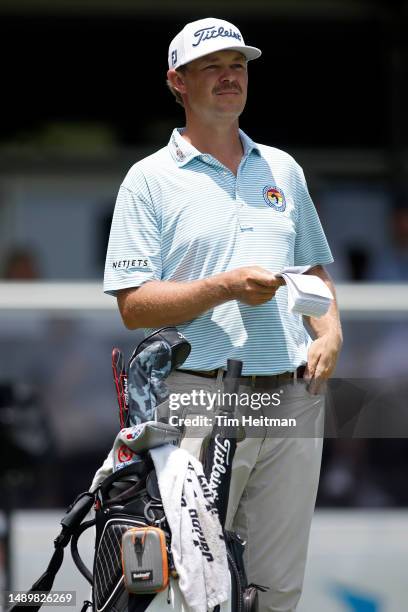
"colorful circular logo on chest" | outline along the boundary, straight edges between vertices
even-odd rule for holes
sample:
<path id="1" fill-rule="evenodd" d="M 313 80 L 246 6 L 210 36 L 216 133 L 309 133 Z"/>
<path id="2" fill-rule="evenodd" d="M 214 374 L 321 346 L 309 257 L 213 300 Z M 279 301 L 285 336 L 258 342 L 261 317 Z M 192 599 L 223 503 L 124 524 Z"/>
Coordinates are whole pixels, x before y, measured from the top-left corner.
<path id="1" fill-rule="evenodd" d="M 266 186 L 263 191 L 263 196 L 265 201 L 267 205 L 276 210 L 280 212 L 284 211 L 286 207 L 286 203 L 284 195 L 282 190 L 276 187 Z"/>

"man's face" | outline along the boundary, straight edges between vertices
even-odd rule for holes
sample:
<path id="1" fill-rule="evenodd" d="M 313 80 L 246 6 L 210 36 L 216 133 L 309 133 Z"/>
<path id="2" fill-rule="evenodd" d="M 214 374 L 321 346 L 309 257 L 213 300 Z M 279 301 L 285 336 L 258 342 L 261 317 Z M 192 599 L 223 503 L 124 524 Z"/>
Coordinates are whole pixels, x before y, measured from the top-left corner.
<path id="1" fill-rule="evenodd" d="M 248 74 L 246 57 L 236 51 L 223 50 L 200 58 L 189 63 L 182 75 L 183 85 L 182 90 L 186 111 L 191 111 L 196 115 L 209 120 L 219 118 L 235 119 L 239 117 L 245 106 L 247 95 Z"/>

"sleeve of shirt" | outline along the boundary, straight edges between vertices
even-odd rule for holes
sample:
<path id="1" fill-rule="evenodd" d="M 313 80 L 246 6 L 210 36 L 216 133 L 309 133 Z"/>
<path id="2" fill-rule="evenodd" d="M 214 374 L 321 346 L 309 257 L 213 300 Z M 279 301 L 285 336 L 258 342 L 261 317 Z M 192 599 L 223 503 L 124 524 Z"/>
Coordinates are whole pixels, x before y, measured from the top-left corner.
<path id="1" fill-rule="evenodd" d="M 297 169 L 297 202 L 296 200 L 297 214 L 296 235 L 294 253 L 294 266 L 317 265 L 325 265 L 333 262 L 333 257 L 330 249 L 314 204 L 310 196 L 303 171 L 296 163 Z"/>
<path id="2" fill-rule="evenodd" d="M 114 296 L 118 290 L 133 287 L 137 287 L 150 280 L 161 280 L 162 268 L 160 245 L 160 233 L 155 213 L 144 178 L 141 176 L 140 189 L 130 189 L 122 183 L 120 187 L 114 211 L 106 258 L 104 280 L 104 292 Z"/>

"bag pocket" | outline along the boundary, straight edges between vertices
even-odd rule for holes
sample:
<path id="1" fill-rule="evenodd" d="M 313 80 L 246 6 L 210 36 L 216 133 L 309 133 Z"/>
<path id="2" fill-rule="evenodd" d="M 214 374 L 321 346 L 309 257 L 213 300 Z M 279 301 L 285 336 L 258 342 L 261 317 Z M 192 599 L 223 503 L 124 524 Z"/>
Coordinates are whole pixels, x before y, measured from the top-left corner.
<path id="1" fill-rule="evenodd" d="M 131 528 L 139 527 L 146 528 L 146 522 L 141 518 L 121 516 L 112 516 L 105 523 L 100 537 L 96 546 L 93 576 L 93 592 L 94 608 L 95 612 L 102 612 L 105 610 L 110 610 L 112 606 L 125 591 L 122 565 L 121 548 L 123 534 Z"/>

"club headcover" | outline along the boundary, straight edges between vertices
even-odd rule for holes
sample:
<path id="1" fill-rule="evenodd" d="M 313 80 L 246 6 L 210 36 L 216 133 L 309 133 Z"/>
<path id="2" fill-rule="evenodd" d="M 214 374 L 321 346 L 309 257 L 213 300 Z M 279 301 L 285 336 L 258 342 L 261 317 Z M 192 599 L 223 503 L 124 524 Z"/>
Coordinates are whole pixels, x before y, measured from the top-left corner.
<path id="1" fill-rule="evenodd" d="M 155 332 L 146 338 L 137 346 L 130 359 L 128 369 L 128 390 L 129 398 L 128 421 L 126 425 L 130 426 L 149 421 L 155 420 L 156 416 L 155 411 L 156 407 L 168 398 L 169 392 L 165 380 L 173 369 L 180 366 L 187 358 L 191 350 L 191 346 L 183 334 L 173 327 L 166 327 Z"/>
<path id="2" fill-rule="evenodd" d="M 180 433 L 179 429 L 168 424 L 154 421 L 142 423 L 138 425 L 124 428 L 119 432 L 115 440 L 113 450 L 113 470 L 115 471 L 138 459 L 138 455 L 149 450 L 165 444 L 172 444 L 177 445 L 180 438 Z"/>

